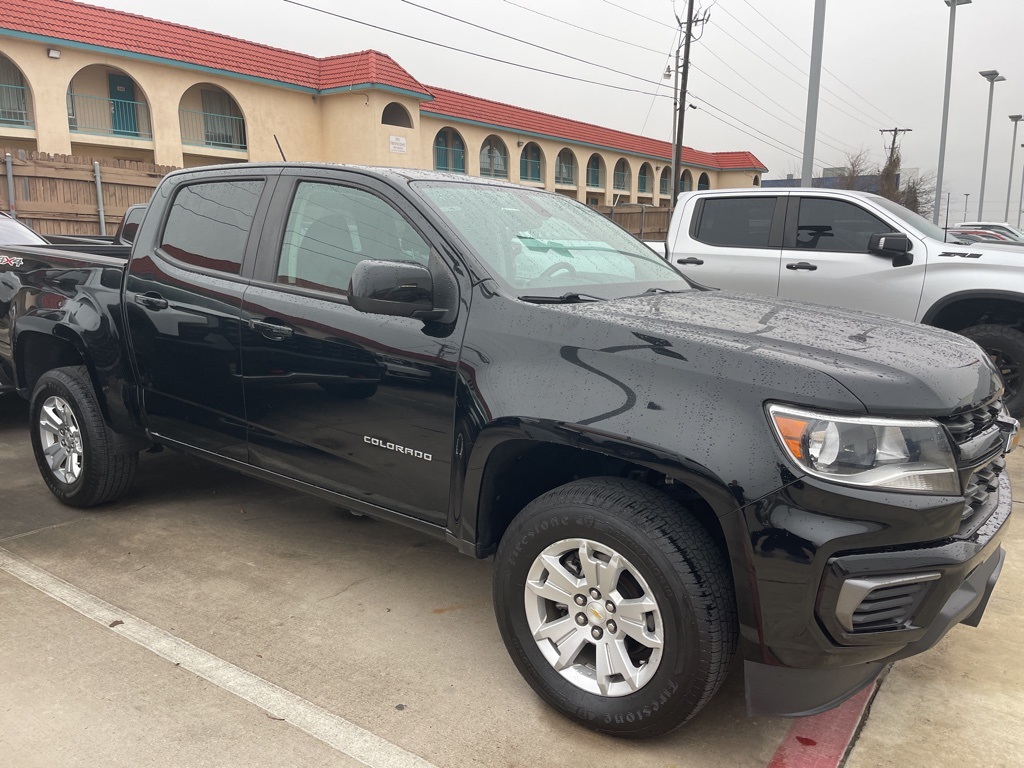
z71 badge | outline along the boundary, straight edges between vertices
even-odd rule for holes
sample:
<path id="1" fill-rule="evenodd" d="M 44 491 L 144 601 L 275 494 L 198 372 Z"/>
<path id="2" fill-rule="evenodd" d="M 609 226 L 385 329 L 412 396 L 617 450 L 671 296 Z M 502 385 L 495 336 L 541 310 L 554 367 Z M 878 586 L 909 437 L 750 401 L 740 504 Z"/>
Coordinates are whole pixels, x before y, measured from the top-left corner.
<path id="1" fill-rule="evenodd" d="M 938 254 L 938 257 L 948 257 L 952 258 L 954 257 L 974 259 L 980 259 L 983 255 L 980 253 L 956 252 L 943 252 Z"/>
<path id="2" fill-rule="evenodd" d="M 12 257 L 0 255 L 0 266 L 22 267 L 25 261 L 20 257 Z"/>

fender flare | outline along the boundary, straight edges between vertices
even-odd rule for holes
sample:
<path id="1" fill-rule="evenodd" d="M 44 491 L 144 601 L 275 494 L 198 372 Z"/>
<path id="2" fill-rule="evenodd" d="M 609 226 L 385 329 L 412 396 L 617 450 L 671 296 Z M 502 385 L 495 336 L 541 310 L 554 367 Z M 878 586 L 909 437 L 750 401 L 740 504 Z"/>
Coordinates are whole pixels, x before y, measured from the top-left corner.
<path id="1" fill-rule="evenodd" d="M 945 309 L 960 301 L 984 299 L 993 299 L 1011 301 L 1019 303 L 1024 312 L 1024 293 L 1017 292 L 985 289 L 962 291 L 947 295 L 936 301 L 923 315 L 920 322 L 926 325 L 934 325 L 935 318 Z"/>

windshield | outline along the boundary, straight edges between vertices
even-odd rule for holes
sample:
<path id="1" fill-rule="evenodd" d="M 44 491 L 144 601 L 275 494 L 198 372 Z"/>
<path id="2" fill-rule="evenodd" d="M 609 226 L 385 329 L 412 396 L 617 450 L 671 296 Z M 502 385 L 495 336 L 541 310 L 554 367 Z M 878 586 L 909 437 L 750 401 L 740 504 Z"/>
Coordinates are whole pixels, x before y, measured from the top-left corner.
<path id="1" fill-rule="evenodd" d="M 46 241 L 26 226 L 15 220 L 4 216 L 0 216 L 0 245 L 45 245 Z"/>
<path id="2" fill-rule="evenodd" d="M 418 182 L 415 187 L 479 255 L 492 275 L 518 294 L 551 295 L 585 291 L 599 298 L 611 298 L 634 294 L 653 288 L 686 290 L 690 286 L 681 275 L 656 253 L 596 212 L 566 197 L 539 191 L 486 184 Z"/>
<path id="3" fill-rule="evenodd" d="M 872 201 L 893 215 L 915 228 L 927 237 L 943 242 L 947 239 L 944 230 L 918 214 L 897 203 L 877 195 L 870 195 Z"/>

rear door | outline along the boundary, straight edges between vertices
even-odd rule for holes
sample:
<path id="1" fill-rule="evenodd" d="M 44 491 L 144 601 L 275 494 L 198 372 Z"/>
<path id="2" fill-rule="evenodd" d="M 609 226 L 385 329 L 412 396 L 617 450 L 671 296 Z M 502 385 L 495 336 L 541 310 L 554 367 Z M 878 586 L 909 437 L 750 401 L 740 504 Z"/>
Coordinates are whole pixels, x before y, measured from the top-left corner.
<path id="1" fill-rule="evenodd" d="M 170 190 L 160 187 L 171 199 L 154 203 L 165 213 L 160 221 L 145 220 L 129 266 L 124 299 L 130 342 L 141 388 L 145 424 L 157 436 L 234 459 L 246 461 L 246 434 L 242 379 L 240 314 L 243 294 L 254 258 L 274 176 L 270 174 L 184 178 Z"/>
<path id="2" fill-rule="evenodd" d="M 256 274 L 244 297 L 243 361 L 251 463 L 263 469 L 435 524 L 447 522 L 453 445 L 456 369 L 467 312 L 461 311 L 456 323 L 444 326 L 411 318 L 364 314 L 351 307 L 346 297 L 354 265 L 364 259 L 408 261 L 429 265 L 432 271 L 453 269 L 442 259 L 438 235 L 394 191 L 375 178 L 333 170 L 297 169 L 284 174 L 275 197 L 273 220 L 281 223 L 279 230 L 264 232 Z"/>
<path id="3" fill-rule="evenodd" d="M 793 195 L 787 220 L 780 283 L 780 297 L 877 313 L 909 320 L 916 318 L 924 283 L 926 259 L 925 247 L 916 237 L 879 214 L 851 201 L 823 196 L 799 196 Z M 872 233 L 905 232 L 916 245 L 913 264 L 894 267 L 891 258 L 870 253 L 867 245 Z"/>
<path id="4" fill-rule="evenodd" d="M 696 200 L 688 232 L 679 232 L 672 250 L 672 261 L 689 277 L 707 286 L 772 295 L 778 292 L 783 227 L 786 195 L 724 195 L 701 197 Z"/>

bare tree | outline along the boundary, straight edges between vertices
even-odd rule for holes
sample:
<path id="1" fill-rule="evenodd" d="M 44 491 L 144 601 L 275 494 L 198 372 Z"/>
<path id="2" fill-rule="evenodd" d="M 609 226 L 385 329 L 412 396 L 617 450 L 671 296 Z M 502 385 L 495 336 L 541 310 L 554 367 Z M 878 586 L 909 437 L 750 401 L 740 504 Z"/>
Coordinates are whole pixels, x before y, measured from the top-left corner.
<path id="1" fill-rule="evenodd" d="M 868 151 L 862 148 L 858 153 L 848 152 L 846 156 L 846 166 L 844 172 L 838 176 L 838 187 L 842 189 L 855 190 L 860 189 L 862 184 L 861 179 L 871 173 Z"/>
<path id="2" fill-rule="evenodd" d="M 884 164 L 880 167 L 871 163 L 867 149 L 847 153 L 845 171 L 838 177 L 838 187 L 843 189 L 871 191 L 900 204 L 927 218 L 931 216 L 935 187 L 935 177 L 933 173 L 903 173 L 901 167 L 901 154 L 897 146 L 891 151 Z"/>

